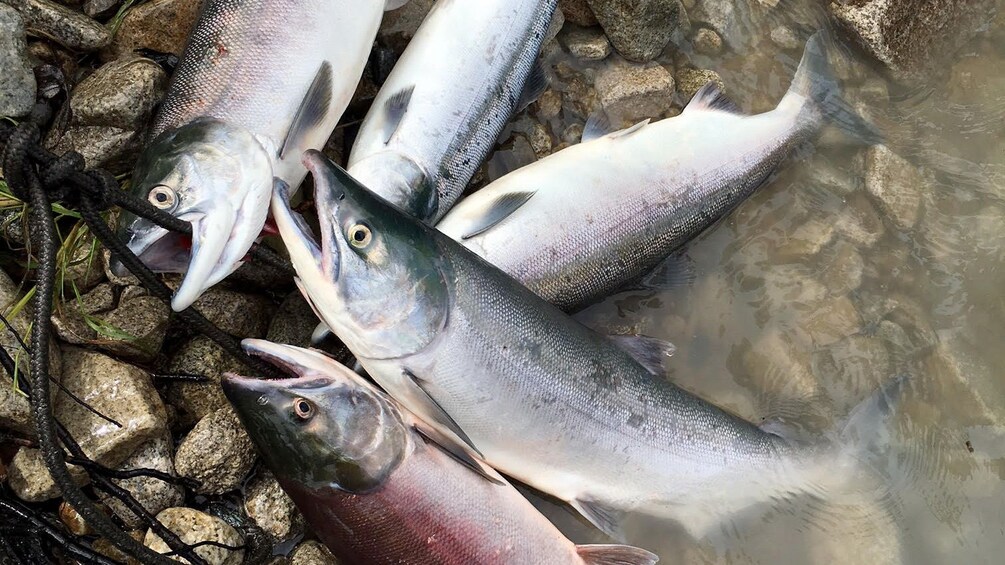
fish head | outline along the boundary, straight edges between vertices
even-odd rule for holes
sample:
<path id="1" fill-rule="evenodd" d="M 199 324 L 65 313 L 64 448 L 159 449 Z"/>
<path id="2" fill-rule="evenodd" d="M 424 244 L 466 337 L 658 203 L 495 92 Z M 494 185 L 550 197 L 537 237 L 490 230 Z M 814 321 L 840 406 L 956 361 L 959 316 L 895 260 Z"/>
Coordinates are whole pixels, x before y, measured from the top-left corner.
<path id="1" fill-rule="evenodd" d="M 288 200 L 282 187 L 273 190 L 273 216 L 298 274 L 298 284 L 321 318 L 358 357 L 374 359 L 391 359 L 414 353 L 429 344 L 444 327 L 450 299 L 449 265 L 440 252 L 433 230 L 371 192 L 318 151 L 304 153 L 304 163 L 313 176 L 321 239 L 320 248 L 309 229 L 289 208 Z"/>
<path id="2" fill-rule="evenodd" d="M 436 186 L 420 165 L 407 156 L 395 151 L 381 151 L 354 163 L 348 169 L 353 178 L 357 180 L 372 191 L 398 206 L 411 215 L 422 220 L 431 220 L 437 215 L 439 202 Z"/>
<path id="3" fill-rule="evenodd" d="M 133 177 L 133 193 L 157 208 L 191 224 L 192 238 L 167 230 L 144 218 L 125 212 L 119 219 L 119 234 L 134 253 L 154 272 L 186 272 L 184 279 L 172 298 L 172 309 L 179 311 L 191 305 L 204 291 L 237 269 L 266 222 L 272 182 L 272 160 L 267 150 L 252 133 L 240 127 L 210 118 L 203 118 L 159 135 L 140 156 Z M 119 274 L 125 274 L 124 266 L 117 263 L 111 267 Z"/>
<path id="4" fill-rule="evenodd" d="M 411 436 L 399 410 L 389 398 L 349 369 L 318 351 L 260 340 L 247 339 L 241 343 L 248 353 L 268 361 L 289 374 L 293 378 L 274 380 L 256 379 L 229 373 L 222 378 L 222 387 L 266 463 L 281 483 L 298 485 L 315 491 L 330 488 L 357 494 L 370 492 L 380 487 L 412 449 Z"/>

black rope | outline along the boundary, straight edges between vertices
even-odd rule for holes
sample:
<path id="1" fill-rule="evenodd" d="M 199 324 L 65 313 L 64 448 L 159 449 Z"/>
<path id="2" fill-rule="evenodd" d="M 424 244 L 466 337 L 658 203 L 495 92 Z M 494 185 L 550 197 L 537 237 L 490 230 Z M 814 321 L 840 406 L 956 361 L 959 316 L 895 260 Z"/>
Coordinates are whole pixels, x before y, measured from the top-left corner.
<path id="1" fill-rule="evenodd" d="M 24 504 L 12 499 L 8 500 L 0 497 L 0 509 L 14 516 L 23 522 L 32 525 L 36 532 L 43 533 L 57 543 L 61 549 L 77 559 L 87 563 L 93 563 L 101 565 L 119 565 L 116 561 L 112 560 L 77 542 L 74 538 L 63 533 L 60 528 L 32 512 Z M 7 536 L 0 536 L 4 543 L 4 548 L 9 554 L 14 552 L 6 540 Z M 36 542 L 40 542 L 36 536 Z"/>

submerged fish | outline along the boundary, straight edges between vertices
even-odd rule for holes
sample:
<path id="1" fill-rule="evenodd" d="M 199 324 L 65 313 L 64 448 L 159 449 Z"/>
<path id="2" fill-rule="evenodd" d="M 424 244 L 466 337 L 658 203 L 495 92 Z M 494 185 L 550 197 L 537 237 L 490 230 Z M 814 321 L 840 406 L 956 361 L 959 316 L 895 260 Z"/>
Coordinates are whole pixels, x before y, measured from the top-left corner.
<path id="1" fill-rule="evenodd" d="M 281 185 L 274 195 L 273 212 L 298 274 L 298 284 L 316 311 L 352 351 L 371 377 L 415 414 L 480 451 L 491 466 L 573 506 L 602 530 L 618 537 L 622 512 L 633 511 L 674 518 L 698 536 L 722 519 L 752 505 L 847 480 L 853 459 L 824 448 L 804 448 L 724 411 L 669 383 L 652 363 L 654 343 L 642 341 L 625 348 L 583 326 L 453 240 L 376 196 L 319 153 L 311 150 L 304 159 L 314 178 L 323 247 L 319 249 L 305 223 L 286 206 Z"/>
<path id="2" fill-rule="evenodd" d="M 269 467 L 297 505 L 312 528 L 341 561 L 364 564 L 607 564 L 653 564 L 658 557 L 639 548 L 617 545 L 576 545 L 567 539 L 514 488 L 464 447 L 446 439 L 355 373 L 319 352 L 257 340 L 244 340 L 243 345 L 247 352 L 270 361 L 298 378 L 279 380 L 258 380 L 232 375 L 223 376 L 222 386 Z"/>
<path id="3" fill-rule="evenodd" d="M 667 256 L 724 216 L 766 181 L 792 149 L 811 138 L 828 119 L 861 135 L 868 135 L 869 128 L 840 103 L 819 35 L 810 38 L 790 88 L 775 110 L 747 117 L 725 100 L 713 82 L 700 89 L 680 115 L 654 123 L 643 122 L 625 130 L 607 134 L 592 120 L 582 142 L 509 174 L 460 201 L 436 227 L 564 310 L 571 310 L 607 296 L 653 270 Z"/>
<path id="4" fill-rule="evenodd" d="M 383 85 L 361 127 L 347 164 L 351 174 L 373 191 L 420 218 L 436 221 L 446 212 L 463 191 L 514 112 L 535 96 L 546 84 L 541 70 L 535 63 L 558 0 L 485 0 L 436 2 Z"/>
<path id="5" fill-rule="evenodd" d="M 296 187 L 307 173 L 299 161 L 304 149 L 322 147 L 348 104 L 360 78 L 384 9 L 404 4 L 396 0 L 206 0 L 150 134 L 152 139 L 138 160 L 133 178 L 133 193 L 178 218 L 192 223 L 191 252 L 186 238 L 126 212 L 120 219 L 118 229 L 130 248 L 152 271 L 187 273 L 172 299 L 173 310 L 188 308 L 201 293 L 237 269 L 266 222 L 274 176 Z"/>

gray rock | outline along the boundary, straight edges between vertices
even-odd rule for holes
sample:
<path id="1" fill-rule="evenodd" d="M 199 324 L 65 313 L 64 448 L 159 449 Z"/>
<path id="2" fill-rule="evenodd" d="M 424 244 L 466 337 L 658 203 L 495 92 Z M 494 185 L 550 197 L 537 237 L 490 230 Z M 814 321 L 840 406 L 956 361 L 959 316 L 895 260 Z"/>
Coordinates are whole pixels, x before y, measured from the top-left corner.
<path id="1" fill-rule="evenodd" d="M 924 363 L 924 375 L 939 385 L 929 393 L 936 397 L 929 400 L 940 406 L 948 405 L 955 406 L 954 412 L 962 425 L 967 426 L 991 425 L 998 427 L 1005 425 L 1005 412 L 998 401 L 1005 393 L 1005 388 L 1000 377 L 1000 371 L 988 363 L 970 340 L 958 334 L 940 331 L 939 342 Z"/>
<path id="2" fill-rule="evenodd" d="M 120 464 L 143 444 L 163 436 L 166 430 L 167 413 L 149 375 L 144 371 L 101 354 L 68 346 L 63 348 L 64 386 L 79 398 L 85 399 L 94 410 L 120 423 L 122 427 L 117 427 L 87 410 L 65 395 L 59 395 L 55 410 L 56 417 L 64 424 L 89 457 L 100 464 L 113 467 Z"/>
<path id="3" fill-rule="evenodd" d="M 202 484 L 197 492 L 204 494 L 219 494 L 237 489 L 250 471 L 254 463 L 255 455 L 251 441 L 236 415 L 228 405 L 209 414 L 197 423 L 179 444 L 175 456 L 175 468 L 179 475 L 197 480 Z"/>
<path id="4" fill-rule="evenodd" d="M 811 399 L 818 395 L 819 385 L 812 369 L 810 356 L 790 336 L 775 329 L 763 332 L 754 345 L 744 349 L 741 358 L 745 378 L 743 384 L 754 390 L 763 391 L 763 397 L 771 401 L 788 403 L 794 401 Z M 772 411 L 773 406 L 764 406 L 761 410 Z"/>
<path id="5" fill-rule="evenodd" d="M 859 189 L 862 184 L 862 160 L 849 159 L 831 160 L 821 153 L 817 153 L 811 159 L 806 169 L 812 182 L 839 196 L 847 196 Z"/>
<path id="6" fill-rule="evenodd" d="M 599 24 L 589 5 L 588 0 L 559 0 L 558 5 L 565 17 L 567 21 L 580 26 L 593 26 Z"/>
<path id="7" fill-rule="evenodd" d="M 91 234 L 87 232 L 79 241 L 70 254 L 70 258 L 63 272 L 63 288 L 75 286 L 78 292 L 84 293 L 92 289 L 105 278 L 100 258 L 102 247 Z"/>
<path id="8" fill-rule="evenodd" d="M 386 12 L 382 19 L 378 33 L 378 37 L 385 44 L 400 53 L 411 39 L 434 4 L 434 0 L 411 0 L 400 8 Z"/>
<path id="9" fill-rule="evenodd" d="M 850 300 L 846 297 L 838 297 L 824 303 L 818 308 L 804 316 L 800 321 L 801 328 L 816 346 L 825 346 L 858 332 L 862 327 L 861 317 Z"/>
<path id="10" fill-rule="evenodd" d="M 886 344 L 882 339 L 861 335 L 851 335 L 813 353 L 813 367 L 814 373 L 821 383 L 825 383 L 831 387 L 840 386 L 846 390 L 865 391 L 875 390 L 892 375 L 892 365 Z"/>
<path id="11" fill-rule="evenodd" d="M 683 67 L 678 69 L 675 75 L 676 88 L 680 96 L 683 101 L 689 101 L 699 89 L 709 82 L 713 82 L 717 84 L 722 91 L 725 92 L 725 85 L 719 74 L 712 70 L 698 69 L 690 67 Z"/>
<path id="12" fill-rule="evenodd" d="M 311 335 L 318 323 L 318 319 L 313 310 L 299 291 L 294 291 L 286 297 L 273 317 L 266 335 L 266 339 L 273 342 L 289 344 L 301 347 L 309 347 Z"/>
<path id="13" fill-rule="evenodd" d="M 50 38 L 66 48 L 82 51 L 95 51 L 109 44 L 111 37 L 109 30 L 101 24 L 81 13 L 63 5 L 47 0 L 3 0 L 18 10 L 24 18 L 26 27 L 34 34 Z"/>
<path id="14" fill-rule="evenodd" d="M 224 332 L 243 338 L 251 337 L 256 338 L 263 337 L 267 330 L 270 319 L 275 310 L 274 306 L 266 297 L 217 288 L 213 288 L 206 292 L 194 303 L 193 307 Z"/>
<path id="15" fill-rule="evenodd" d="M 18 498 L 27 502 L 40 502 L 57 498 L 60 493 L 49 473 L 41 454 L 38 449 L 22 448 L 17 452 L 12 460 L 8 469 L 8 483 L 11 489 Z M 82 468 L 75 466 L 68 466 L 72 480 L 79 486 L 87 484 L 89 478 Z"/>
<path id="16" fill-rule="evenodd" d="M 303 527 L 303 518 L 292 500 L 283 490 L 270 471 L 261 471 L 249 484 L 245 490 L 245 496 L 244 507 L 247 514 L 256 524 L 277 540 L 283 540 L 300 533 Z"/>
<path id="17" fill-rule="evenodd" d="M 155 516 L 164 526 L 177 535 L 186 544 L 195 544 L 201 542 L 210 541 L 234 547 L 244 545 L 244 539 L 234 528 L 221 519 L 190 508 L 176 507 L 164 510 Z M 195 553 L 210 565 L 240 565 L 244 558 L 244 549 L 234 550 L 216 546 L 203 545 L 195 549 Z M 151 530 L 148 530 L 143 542 L 149 548 L 160 553 L 168 553 L 172 551 L 167 544 Z M 186 561 L 179 558 L 175 560 Z"/>
<path id="18" fill-rule="evenodd" d="M 988 14 L 994 10 L 995 0 L 948 0 L 941 2 L 919 2 L 911 0 L 861 0 L 854 2 L 831 2 L 829 7 L 839 23 L 849 30 L 862 46 L 893 73 L 896 78 L 908 80 L 927 76 L 926 71 L 935 68 L 968 42 L 987 25 Z"/>
<path id="19" fill-rule="evenodd" d="M 58 336 L 64 341 L 77 345 L 89 344 L 97 339 L 97 332 L 88 322 L 89 318 L 92 323 L 96 322 L 96 316 L 109 311 L 115 306 L 116 300 L 115 293 L 112 285 L 105 283 L 97 286 L 90 292 L 81 296 L 79 300 L 72 299 L 56 304 L 51 320 Z"/>
<path id="20" fill-rule="evenodd" d="M 4 371 L 0 377 L 0 429 L 12 430 L 24 434 L 33 434 L 34 424 L 27 398 L 13 386 L 9 375 Z M 0 270 L 0 312 L 6 317 L 18 334 L 27 344 L 30 340 L 31 308 L 28 304 L 14 316 L 9 315 L 11 310 L 23 297 L 21 290 L 4 272 Z M 15 361 L 19 374 L 19 378 L 26 378 L 30 369 L 29 357 L 21 348 L 16 336 L 3 325 L 0 329 L 0 344 Z M 57 344 L 54 339 L 50 346 L 49 357 L 49 375 L 58 381 L 62 373 L 61 355 Z M 57 386 L 50 386 L 53 399 L 55 397 Z"/>
<path id="21" fill-rule="evenodd" d="M 657 57 L 671 40 L 685 35 L 690 27 L 688 16 L 679 0 L 586 0 L 616 50 L 627 59 L 637 62 L 647 62 Z"/>
<path id="22" fill-rule="evenodd" d="M 770 33 L 770 38 L 775 44 L 783 49 L 790 50 L 797 50 L 802 44 L 792 28 L 784 25 L 778 25 L 773 27 Z"/>
<path id="23" fill-rule="evenodd" d="M 613 61 L 598 73 L 595 82 L 595 87 L 605 111 L 610 115 L 612 124 L 634 122 L 648 118 L 657 119 L 672 108 L 675 83 L 671 74 L 662 65 L 654 64 L 644 66 L 617 61 Z"/>
<path id="24" fill-rule="evenodd" d="M 774 251 L 774 260 L 778 262 L 787 262 L 803 260 L 816 255 L 834 239 L 834 228 L 831 222 L 820 219 L 814 218 L 794 229 L 784 241 L 779 242 Z"/>
<path id="25" fill-rule="evenodd" d="M 560 91 L 548 88 L 535 102 L 532 107 L 538 120 L 546 123 L 558 117 L 562 109 L 562 95 Z"/>
<path id="26" fill-rule="evenodd" d="M 702 54 L 712 56 L 719 54 L 723 51 L 724 46 L 722 37 L 715 31 L 709 28 L 702 27 L 695 32 L 692 43 L 696 52 Z"/>
<path id="27" fill-rule="evenodd" d="M 203 0 L 150 0 L 131 8 L 123 19 L 111 44 L 101 52 L 102 59 L 106 61 L 132 56 L 135 49 L 148 48 L 156 51 L 181 55 Z"/>
<path id="28" fill-rule="evenodd" d="M 856 250 L 854 246 L 844 241 L 839 241 L 836 245 L 833 253 L 824 263 L 821 279 L 832 295 L 837 296 L 845 295 L 858 289 L 861 285 L 863 277 L 864 263 L 860 253 Z"/>
<path id="29" fill-rule="evenodd" d="M 180 505 L 184 502 L 184 492 L 181 487 L 173 485 L 152 477 L 140 476 L 126 479 L 114 479 L 113 482 L 125 489 L 150 513 L 156 515 L 164 509 Z M 173 442 L 167 433 L 142 445 L 116 469 L 118 470 L 149 469 L 175 475 L 172 450 Z M 99 497 L 123 522 L 128 528 L 137 528 L 145 525 L 145 521 L 138 517 L 121 502 L 99 490 Z"/>
<path id="30" fill-rule="evenodd" d="M 101 254 L 101 265 L 106 278 L 113 284 L 117 286 L 134 286 L 140 284 L 139 279 L 130 273 L 123 276 L 116 275 L 110 268 L 111 254 L 108 249 L 102 249 Z M 116 214 L 113 210 L 112 215 Z"/>
<path id="31" fill-rule="evenodd" d="M 899 229 L 906 230 L 912 228 L 918 220 L 921 201 L 921 188 L 925 183 L 919 169 L 883 145 L 874 145 L 867 150 L 865 161 L 865 186 L 869 194 L 873 196 L 880 208 L 893 222 Z"/>
<path id="32" fill-rule="evenodd" d="M 86 0 L 83 4 L 82 9 L 85 14 L 92 18 L 101 19 L 114 15 L 119 6 L 124 0 Z"/>
<path id="33" fill-rule="evenodd" d="M 327 547 L 317 541 L 309 540 L 298 544 L 290 554 L 290 565 L 339 565 L 340 561 L 336 558 Z"/>
<path id="34" fill-rule="evenodd" d="M 124 291 L 116 308 L 102 317 L 105 327 L 109 328 L 109 333 L 99 337 L 103 338 L 97 347 L 126 358 L 143 361 L 152 360 L 160 350 L 166 334 L 171 312 L 169 307 L 159 299 L 150 295 L 132 297 Z"/>
<path id="35" fill-rule="evenodd" d="M 553 44 L 552 42 L 563 28 L 565 24 L 565 18 L 561 9 L 556 9 L 553 13 L 552 18 L 546 31 L 544 39 L 542 42 L 541 52 L 546 52 L 546 45 Z"/>
<path id="36" fill-rule="evenodd" d="M 160 66 L 149 59 L 138 57 L 131 57 L 103 65 L 77 85 L 70 98 L 71 124 L 86 126 L 103 126 L 135 131 L 141 128 L 149 119 L 154 107 L 164 95 L 167 85 L 167 74 Z"/>
<path id="37" fill-rule="evenodd" d="M 560 35 L 560 41 L 572 55 L 582 60 L 595 61 L 602 60 L 610 54 L 612 47 L 606 35 L 598 27 L 586 28 L 572 25 L 565 28 Z"/>
<path id="38" fill-rule="evenodd" d="M 834 221 L 836 231 L 847 240 L 863 248 L 870 248 L 884 235 L 885 231 L 882 219 L 879 214 L 866 196 L 860 193 L 856 193 L 849 196 L 846 200 L 846 205 L 838 213 Z"/>
<path id="39" fill-rule="evenodd" d="M 722 38 L 725 44 L 735 49 L 738 42 L 748 36 L 746 32 L 750 31 L 747 24 L 751 20 L 750 15 L 751 5 L 747 2 L 738 2 L 734 0 L 698 0 L 694 9 L 688 12 L 691 20 L 696 23 L 701 23 L 713 30 Z"/>
<path id="40" fill-rule="evenodd" d="M 0 4 L 0 69 L 4 69 L 0 76 L 0 117 L 5 116 L 19 117 L 29 114 L 34 106 L 36 95 L 36 84 L 31 65 L 27 57 L 27 48 L 25 30 L 23 19 L 19 13 L 10 7 Z"/>
<path id="41" fill-rule="evenodd" d="M 70 151 L 76 151 L 83 156 L 87 168 L 101 167 L 108 168 L 115 165 L 120 165 L 122 160 L 140 147 L 134 131 L 114 127 L 102 126 L 72 126 L 63 133 L 55 132 L 46 139 L 45 147 L 58 155 Z"/>
<path id="42" fill-rule="evenodd" d="M 167 368 L 169 373 L 198 375 L 207 378 L 209 382 L 200 383 L 190 382 L 174 382 L 169 385 L 167 395 L 168 401 L 179 410 L 179 425 L 186 427 L 191 426 L 212 412 L 228 405 L 219 383 L 223 373 L 229 371 L 240 371 L 242 364 L 210 339 L 204 336 L 197 336 L 184 344 L 173 356 Z"/>

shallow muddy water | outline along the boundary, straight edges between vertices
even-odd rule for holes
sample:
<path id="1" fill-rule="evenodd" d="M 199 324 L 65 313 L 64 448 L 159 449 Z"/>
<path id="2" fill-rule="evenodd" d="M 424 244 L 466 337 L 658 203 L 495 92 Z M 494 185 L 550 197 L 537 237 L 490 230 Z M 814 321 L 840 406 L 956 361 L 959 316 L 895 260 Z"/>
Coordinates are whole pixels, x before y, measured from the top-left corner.
<path id="1" fill-rule="evenodd" d="M 686 250 L 695 280 L 669 289 L 625 291 L 578 314 L 584 323 L 615 332 L 636 331 L 672 341 L 677 346 L 669 379 L 701 396 L 753 421 L 780 418 L 807 438 L 836 432 L 853 407 L 894 376 L 907 375 L 890 430 L 875 430 L 877 447 L 864 455 L 885 481 L 881 488 L 825 498 L 779 501 L 737 517 L 703 540 L 693 540 L 677 525 L 634 519 L 628 541 L 658 552 L 666 563 L 1000 563 L 1005 551 L 1005 302 L 1002 292 L 1005 273 L 1005 29 L 989 21 L 991 28 L 935 69 L 930 77 L 905 87 L 887 81 L 853 52 L 836 65 L 847 99 L 881 127 L 887 148 L 910 163 L 882 199 L 866 189 L 866 175 L 882 157 L 831 131 L 785 166 L 776 178 Z M 690 56 L 693 64 L 720 72 L 728 94 L 746 112 L 770 110 L 785 92 L 802 48 L 782 50 L 768 38 L 773 27 L 813 22 L 810 10 L 777 10 L 752 12 L 733 49 L 717 57 Z M 563 509 L 540 500 L 538 504 L 578 542 L 603 540 Z"/>

